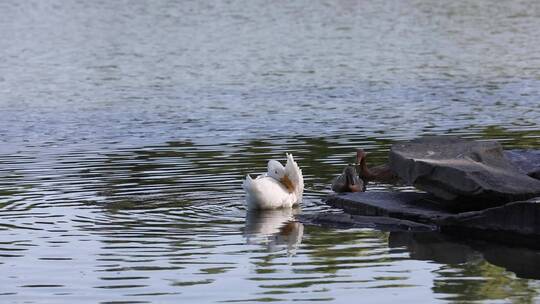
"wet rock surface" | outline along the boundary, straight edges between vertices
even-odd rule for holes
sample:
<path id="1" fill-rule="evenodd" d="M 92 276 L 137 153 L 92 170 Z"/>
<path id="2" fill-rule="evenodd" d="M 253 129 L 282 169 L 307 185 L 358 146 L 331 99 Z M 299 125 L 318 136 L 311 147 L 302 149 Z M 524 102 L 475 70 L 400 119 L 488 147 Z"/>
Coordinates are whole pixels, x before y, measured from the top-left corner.
<path id="1" fill-rule="evenodd" d="M 441 231 L 456 234 L 467 235 L 497 241 L 503 240 L 506 243 L 517 245 L 531 245 L 536 248 L 540 248 L 540 213 L 540 196 L 529 200 L 514 202 L 501 206 L 478 211 L 461 213 L 453 216 L 448 217 L 438 223 L 441 228 Z"/>
<path id="2" fill-rule="evenodd" d="M 492 141 L 471 141 L 453 137 L 428 137 L 405 143 L 393 144 L 390 153 L 390 167 L 403 181 L 447 201 L 454 201 L 454 208 L 463 211 L 478 210 L 501 205 L 513 201 L 524 200 L 540 195 L 540 181 L 524 174 L 534 169 L 531 165 L 527 165 L 527 154 L 508 154 L 511 158 L 507 157 L 499 143 Z"/>
<path id="3" fill-rule="evenodd" d="M 432 195 L 426 193 L 406 192 L 394 192 L 373 191 L 369 192 L 350 193 L 328 196 L 324 201 L 329 205 L 341 209 L 350 214 L 369 216 L 380 216 L 391 217 L 413 221 L 421 223 L 435 223 L 455 214 L 446 208 L 443 202 Z"/>
<path id="4" fill-rule="evenodd" d="M 324 201 L 334 207 L 339 208 L 355 216 L 341 215 L 347 218 L 343 220 L 338 216 L 325 218 L 326 223 L 333 221 L 337 222 L 346 221 L 350 227 L 356 227 L 351 223 L 358 219 L 366 228 L 366 221 L 380 221 L 380 218 L 392 218 L 437 227 L 441 232 L 456 235 L 460 237 L 489 240 L 507 244 L 536 248 L 540 248 L 540 197 L 528 200 L 509 203 L 505 205 L 479 211 L 456 213 L 449 209 L 446 201 L 442 201 L 429 193 L 400 192 L 364 192 L 330 195 Z"/>

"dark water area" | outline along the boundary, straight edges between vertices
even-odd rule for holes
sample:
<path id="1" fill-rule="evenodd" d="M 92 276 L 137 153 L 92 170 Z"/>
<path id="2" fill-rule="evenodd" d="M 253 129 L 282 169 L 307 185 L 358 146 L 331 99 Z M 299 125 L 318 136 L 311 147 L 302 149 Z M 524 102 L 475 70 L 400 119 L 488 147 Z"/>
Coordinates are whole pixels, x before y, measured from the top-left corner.
<path id="1" fill-rule="evenodd" d="M 0 257 L 0 303 L 119 303 L 314 302 L 439 303 L 537 303 L 540 299 L 540 251 L 453 238 L 434 233 L 387 232 L 370 229 L 344 230 L 304 225 L 294 220 L 298 213 L 340 212 L 324 205 L 321 199 L 330 192 L 330 182 L 353 157 L 355 148 L 364 147 L 372 164 L 382 164 L 392 143 L 428 135 L 459 135 L 472 139 L 496 139 L 506 148 L 540 148 L 540 3 L 533 1 L 276 1 L 5 1 L 0 4 Z M 303 171 L 306 187 L 301 209 L 246 214 L 241 184 L 247 173 L 263 173 L 268 159 L 284 160 L 286 151 L 293 153 Z M 385 189 L 410 192 L 409 188 L 372 183 L 367 191 Z"/>

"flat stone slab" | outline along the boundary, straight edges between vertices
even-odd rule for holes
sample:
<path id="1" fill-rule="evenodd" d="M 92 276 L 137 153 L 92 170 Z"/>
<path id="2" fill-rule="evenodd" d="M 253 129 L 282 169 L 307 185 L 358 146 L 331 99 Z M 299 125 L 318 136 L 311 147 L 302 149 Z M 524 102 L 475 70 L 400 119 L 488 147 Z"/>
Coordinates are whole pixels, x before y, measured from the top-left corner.
<path id="1" fill-rule="evenodd" d="M 432 195 L 426 193 L 406 192 L 390 192 L 375 191 L 371 192 L 360 192 L 330 195 L 325 199 L 325 203 L 334 207 L 342 209 L 346 212 L 351 214 L 367 216 L 380 216 L 391 217 L 423 223 L 435 224 L 444 219 L 455 214 L 448 210 L 443 202 Z"/>
<path id="2" fill-rule="evenodd" d="M 391 192 L 373 191 L 330 195 L 324 200 L 328 205 L 342 209 L 347 213 L 355 216 L 344 215 L 342 220 L 338 215 L 320 219 L 327 223 L 335 221 L 339 227 L 341 221 L 351 226 L 350 222 L 359 221 L 359 226 L 367 226 L 370 220 L 383 223 L 378 217 L 387 218 L 392 218 L 405 221 L 404 226 L 408 221 L 426 225 L 439 230 L 444 233 L 452 234 L 463 237 L 490 240 L 507 244 L 524 246 L 532 248 L 540 248 L 540 206 L 540 197 L 524 201 L 514 202 L 501 206 L 478 211 L 457 213 L 450 210 L 445 202 L 427 193 L 403 192 Z M 377 228 L 376 223 L 373 228 Z"/>
<path id="3" fill-rule="evenodd" d="M 434 225 L 418 223 L 416 222 L 388 217 L 355 215 L 344 213 L 319 213 L 315 214 L 301 214 L 296 217 L 302 223 L 306 225 L 311 225 L 325 227 L 344 229 L 357 228 L 367 228 L 390 232 L 403 231 L 425 232 L 432 231 L 437 231 L 438 227 Z"/>
<path id="4" fill-rule="evenodd" d="M 521 245 L 532 246 L 536 248 L 540 248 L 540 196 L 529 200 L 514 202 L 498 207 L 491 208 L 480 211 L 462 213 L 448 217 L 438 223 L 442 232 L 480 237 L 487 239 L 498 241 L 503 240 L 507 243 L 515 245 Z"/>
<path id="5" fill-rule="evenodd" d="M 529 158 L 521 156 L 526 161 L 518 160 L 519 156 L 512 154 L 507 155 L 513 156 L 516 164 L 523 163 L 522 170 L 507 158 L 500 144 L 494 141 L 471 141 L 453 137 L 427 137 L 408 142 L 394 144 L 391 149 L 389 157 L 389 163 L 392 170 L 397 176 L 405 182 L 445 200 L 454 201 L 455 207 L 463 211 L 478 210 L 500 205 L 513 201 L 524 200 L 540 195 L 540 181 L 525 174 L 530 169 L 525 169 Z"/>

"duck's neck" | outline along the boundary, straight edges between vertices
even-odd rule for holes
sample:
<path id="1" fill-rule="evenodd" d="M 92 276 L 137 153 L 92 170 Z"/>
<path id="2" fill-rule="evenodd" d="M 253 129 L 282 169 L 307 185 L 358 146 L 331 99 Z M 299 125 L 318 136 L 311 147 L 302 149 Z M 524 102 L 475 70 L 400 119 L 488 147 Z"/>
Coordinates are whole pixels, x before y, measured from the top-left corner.
<path id="1" fill-rule="evenodd" d="M 360 169 L 360 176 L 363 178 L 368 179 L 368 180 L 373 178 L 374 176 L 374 175 L 369 169 L 367 166 L 366 161 L 366 157 L 362 157 L 359 165 Z"/>

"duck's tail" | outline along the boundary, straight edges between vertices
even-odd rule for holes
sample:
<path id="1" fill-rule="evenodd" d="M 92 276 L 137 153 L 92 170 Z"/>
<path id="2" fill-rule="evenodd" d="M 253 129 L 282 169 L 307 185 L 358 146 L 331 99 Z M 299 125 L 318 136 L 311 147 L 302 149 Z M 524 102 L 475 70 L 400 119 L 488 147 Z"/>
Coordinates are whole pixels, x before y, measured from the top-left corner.
<path id="1" fill-rule="evenodd" d="M 294 158 L 292 154 L 286 154 L 287 158 L 287 161 L 285 167 L 285 173 L 288 177 L 295 187 L 295 191 L 301 196 L 302 192 L 303 194 L 304 185 L 302 172 L 298 165 L 294 160 Z"/>
<path id="2" fill-rule="evenodd" d="M 251 191 L 253 187 L 253 180 L 249 174 L 247 174 L 245 179 L 242 184 L 242 188 L 247 192 Z"/>

